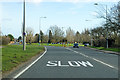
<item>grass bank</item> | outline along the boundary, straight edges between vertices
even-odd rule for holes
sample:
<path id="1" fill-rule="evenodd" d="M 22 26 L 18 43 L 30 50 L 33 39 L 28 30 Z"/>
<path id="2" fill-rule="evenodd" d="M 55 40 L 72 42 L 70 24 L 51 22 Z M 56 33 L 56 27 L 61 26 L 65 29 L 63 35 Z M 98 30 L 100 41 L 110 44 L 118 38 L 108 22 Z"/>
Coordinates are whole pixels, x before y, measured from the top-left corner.
<path id="1" fill-rule="evenodd" d="M 44 51 L 44 47 L 40 46 L 42 47 L 35 45 L 26 45 L 26 51 L 23 51 L 22 49 L 22 45 L 8 45 L 3 48 L 2 49 L 2 70 L 3 74 L 4 72 L 12 70 L 13 68 L 18 66 L 20 64 L 28 60 L 34 56 L 38 54 L 39 54 L 39 53 Z"/>
<path id="2" fill-rule="evenodd" d="M 108 48 L 102 47 L 98 47 L 88 46 L 91 48 L 95 48 L 101 50 L 112 51 L 116 52 L 120 52 L 120 49 L 116 48 Z"/>

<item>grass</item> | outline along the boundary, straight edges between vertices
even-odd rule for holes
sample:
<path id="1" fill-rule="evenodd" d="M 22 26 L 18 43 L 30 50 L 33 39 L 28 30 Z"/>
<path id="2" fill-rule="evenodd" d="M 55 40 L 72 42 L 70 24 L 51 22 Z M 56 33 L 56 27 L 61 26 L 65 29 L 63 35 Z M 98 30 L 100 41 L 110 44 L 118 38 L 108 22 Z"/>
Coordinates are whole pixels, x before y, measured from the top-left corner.
<path id="1" fill-rule="evenodd" d="M 99 47 L 95 47 L 91 46 L 93 47 L 90 46 L 88 47 L 95 48 L 101 50 L 112 51 L 116 52 L 120 52 L 120 49 L 116 48 L 111 48 Z"/>
<path id="2" fill-rule="evenodd" d="M 47 43 L 43 43 L 39 45 L 45 46 L 50 46 L 63 47 L 69 47 L 75 45 L 73 44 L 51 44 L 53 43 L 49 44 Z M 38 45 L 40 44 L 38 43 L 33 43 L 33 45 Z M 79 44 L 79 46 L 85 46 L 80 44 Z"/>
<path id="3" fill-rule="evenodd" d="M 44 51 L 44 47 L 42 47 L 35 45 L 27 45 L 26 47 L 26 51 L 23 51 L 22 49 L 22 45 L 7 45 L 6 47 L 2 48 L 2 70 L 3 74 L 4 72 L 12 70 L 13 68 L 18 66 L 20 64 L 27 61 L 28 60 L 32 57 L 38 54 L 39 54 L 39 53 Z"/>

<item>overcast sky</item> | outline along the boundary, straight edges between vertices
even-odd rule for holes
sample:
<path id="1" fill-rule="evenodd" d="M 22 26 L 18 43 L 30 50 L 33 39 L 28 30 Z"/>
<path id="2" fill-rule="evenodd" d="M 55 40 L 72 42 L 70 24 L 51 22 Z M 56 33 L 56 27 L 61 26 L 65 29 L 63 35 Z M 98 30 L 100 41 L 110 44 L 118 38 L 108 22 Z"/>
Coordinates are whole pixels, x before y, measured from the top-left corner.
<path id="1" fill-rule="evenodd" d="M 41 16 L 45 16 L 48 18 L 43 19 L 42 17 L 41 22 L 41 27 L 42 31 L 46 34 L 49 27 L 53 25 L 57 25 L 59 27 L 63 28 L 64 32 L 68 27 L 70 27 L 75 31 L 77 31 L 82 32 L 85 28 L 89 28 L 88 29 L 96 27 L 100 25 L 104 20 L 100 19 L 96 17 L 98 14 L 96 12 L 99 8 L 100 10 L 102 5 L 96 6 L 94 5 L 95 1 L 98 3 L 102 4 L 104 5 L 102 6 L 107 5 L 109 9 L 111 7 L 115 4 L 117 4 L 118 0 L 109 0 L 109 3 L 108 0 L 105 3 L 105 0 L 101 2 L 100 1 L 100 0 L 94 0 L 94 1 L 88 0 L 80 1 L 82 0 L 49 0 L 49 3 L 48 0 L 34 0 L 34 1 L 29 0 L 29 1 L 26 2 L 26 27 L 32 27 L 34 30 L 34 34 L 39 32 L 39 19 Z M 0 3 L 0 28 L 2 25 L 2 33 L 5 35 L 9 34 L 13 34 L 13 36 L 17 38 L 20 36 L 21 36 L 22 22 L 23 22 L 22 18 L 23 14 L 23 2 L 20 0 L 13 0 L 9 1 L 9 2 L 5 0 L 3 1 L 1 0 Z M 38 1 L 40 2 L 38 3 L 37 1 Z M 87 20 L 89 21 L 86 21 Z"/>

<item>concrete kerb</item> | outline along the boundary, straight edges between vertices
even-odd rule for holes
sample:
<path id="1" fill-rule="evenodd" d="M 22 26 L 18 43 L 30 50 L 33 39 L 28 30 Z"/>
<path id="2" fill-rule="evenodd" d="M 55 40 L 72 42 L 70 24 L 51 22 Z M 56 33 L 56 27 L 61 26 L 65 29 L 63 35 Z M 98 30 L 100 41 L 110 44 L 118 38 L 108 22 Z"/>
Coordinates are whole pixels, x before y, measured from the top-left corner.
<path id="1" fill-rule="evenodd" d="M 96 49 L 97 48 L 84 47 L 90 49 L 101 52 L 107 53 L 111 54 L 120 55 L 120 53 L 118 52 L 109 51 Z"/>

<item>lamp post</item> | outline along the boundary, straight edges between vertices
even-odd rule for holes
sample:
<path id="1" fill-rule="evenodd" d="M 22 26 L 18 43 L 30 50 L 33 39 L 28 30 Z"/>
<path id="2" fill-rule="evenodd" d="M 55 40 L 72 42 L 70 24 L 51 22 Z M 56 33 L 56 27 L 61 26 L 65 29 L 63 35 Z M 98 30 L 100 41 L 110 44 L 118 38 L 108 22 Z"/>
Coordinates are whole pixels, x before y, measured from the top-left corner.
<path id="1" fill-rule="evenodd" d="M 40 17 L 39 20 L 39 45 L 41 41 L 40 38 L 40 32 L 41 28 L 40 30 L 41 24 L 41 19 L 44 18 L 48 18 L 46 17 Z"/>
<path id="2" fill-rule="evenodd" d="M 25 30 L 25 0 L 23 2 L 23 50 L 26 50 L 26 43 Z"/>
<path id="3" fill-rule="evenodd" d="M 91 46 L 93 46 L 92 43 L 93 45 L 92 33 L 90 34 L 91 40 Z M 84 20 L 87 21 L 92 21 L 90 20 Z"/>
<path id="4" fill-rule="evenodd" d="M 105 5 L 106 9 L 105 8 L 106 12 L 106 19 L 105 17 L 106 21 L 106 29 L 107 27 L 106 36 L 107 36 L 106 39 L 107 43 L 106 44 L 107 49 L 109 47 L 108 44 L 108 34 L 107 21 L 107 5 Z M 93 4 L 96 5 L 100 5 L 97 3 Z M 103 4 L 102 3 L 102 5 L 103 5 Z"/>

